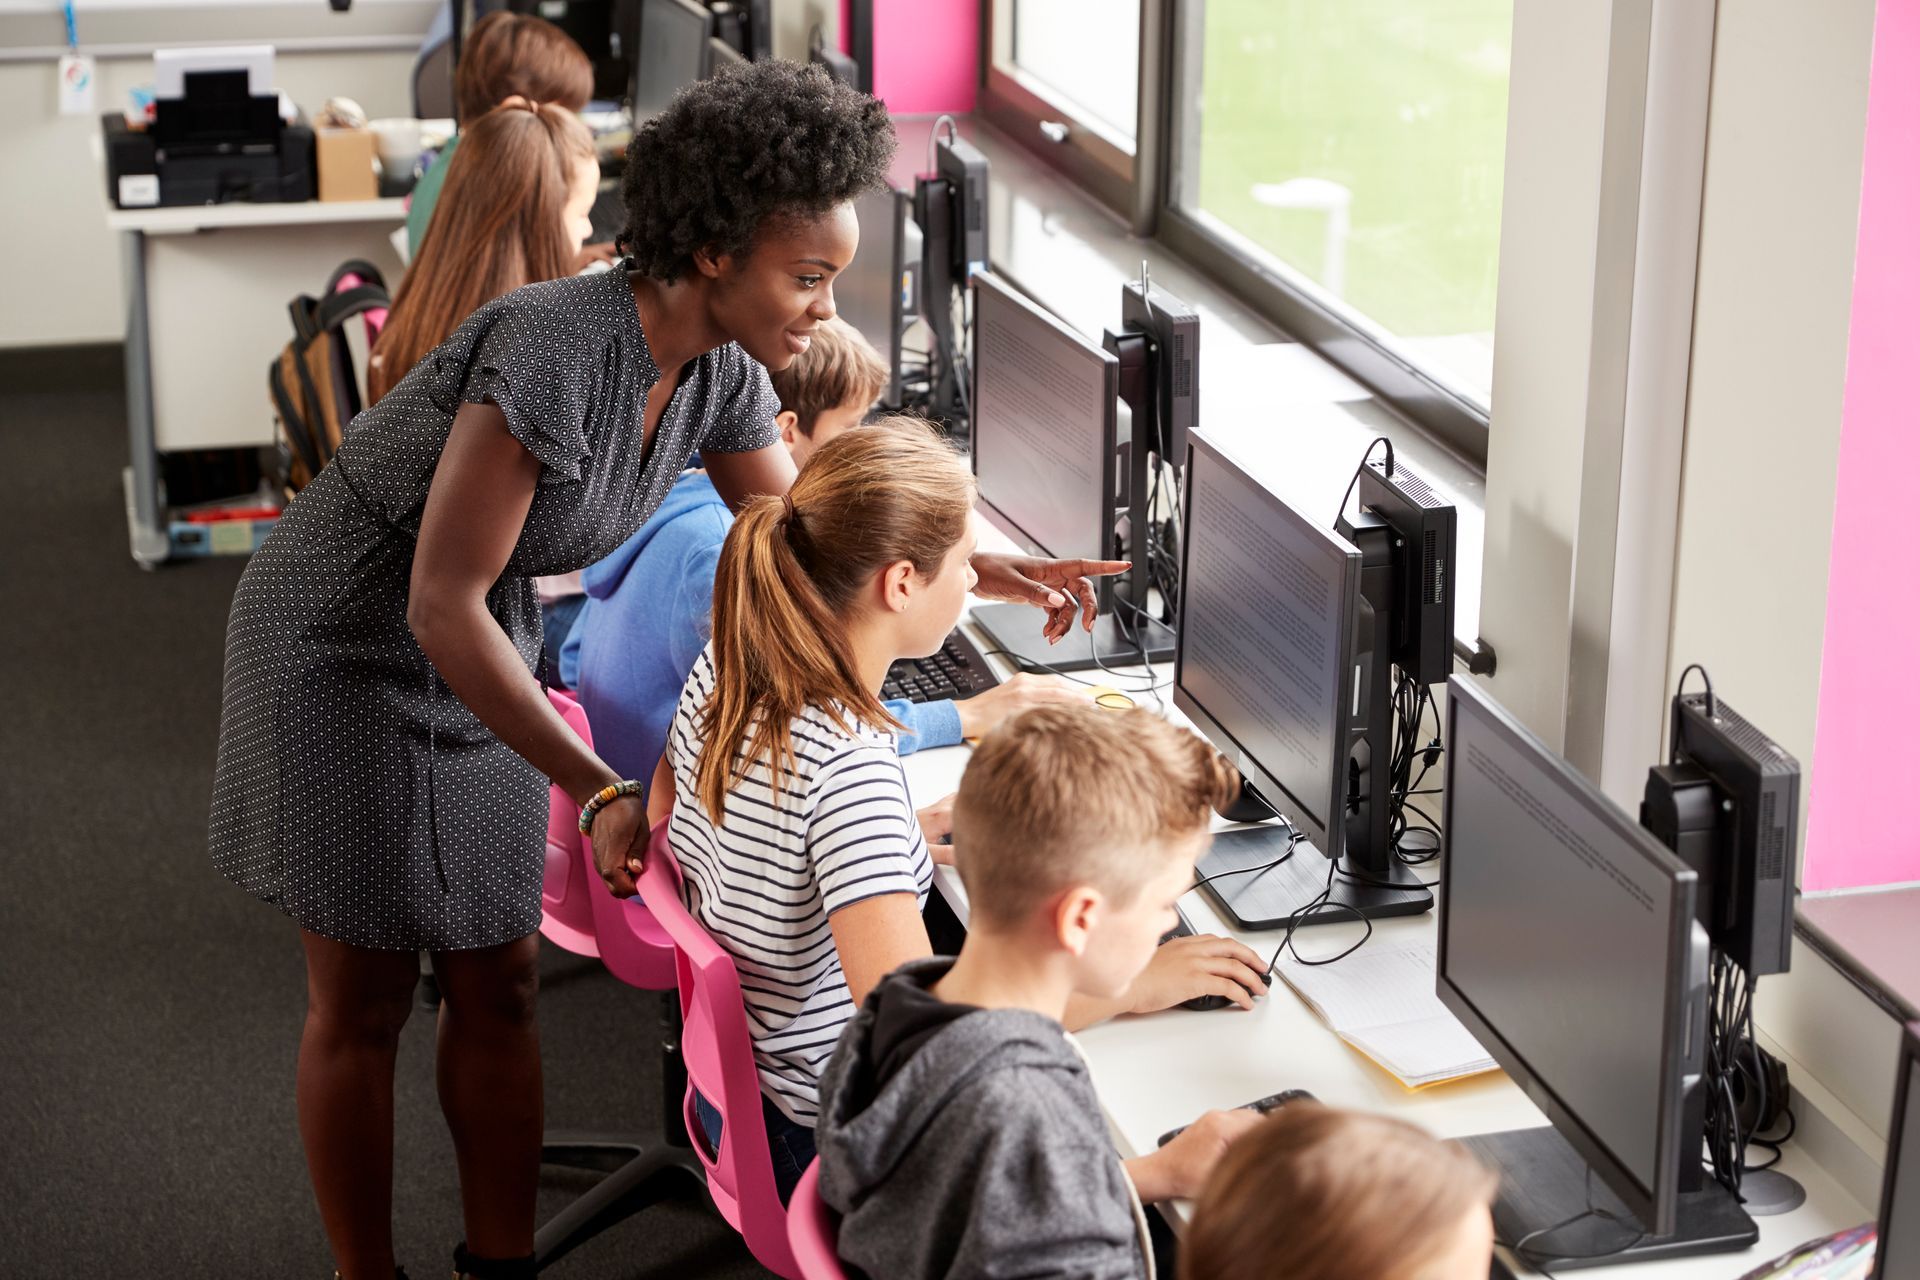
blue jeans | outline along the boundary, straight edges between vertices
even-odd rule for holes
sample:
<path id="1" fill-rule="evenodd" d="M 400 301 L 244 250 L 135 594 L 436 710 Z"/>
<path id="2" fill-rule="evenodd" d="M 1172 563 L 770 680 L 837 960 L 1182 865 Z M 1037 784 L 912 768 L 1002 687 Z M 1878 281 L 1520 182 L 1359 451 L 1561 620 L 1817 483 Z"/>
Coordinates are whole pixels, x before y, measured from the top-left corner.
<path id="1" fill-rule="evenodd" d="M 763 1095 L 762 1106 L 776 1187 L 782 1204 L 787 1204 L 804 1171 L 816 1156 L 815 1134 L 813 1130 L 789 1118 Z M 718 1151 L 723 1129 L 721 1113 L 695 1090 L 695 1109 L 710 1149 Z"/>

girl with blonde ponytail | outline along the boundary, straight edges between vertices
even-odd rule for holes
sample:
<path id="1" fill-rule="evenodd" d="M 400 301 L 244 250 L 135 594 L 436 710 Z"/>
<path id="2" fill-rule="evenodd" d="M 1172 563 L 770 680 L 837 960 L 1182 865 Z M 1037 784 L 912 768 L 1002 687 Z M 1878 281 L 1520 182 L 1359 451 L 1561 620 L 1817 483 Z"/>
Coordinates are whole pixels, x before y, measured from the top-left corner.
<path id="1" fill-rule="evenodd" d="M 753 1029 L 776 1179 L 786 1197 L 812 1157 L 818 1081 L 840 1029 L 869 990 L 902 961 L 931 954 L 921 914 L 933 871 L 894 745 L 896 725 L 877 694 L 892 661 L 934 653 L 957 621 L 973 586 L 972 480 L 961 460 L 922 424 L 899 419 L 849 430 L 818 448 L 785 497 L 761 496 L 744 505 L 722 548 L 715 582 L 712 639 L 686 684 L 653 785 L 656 813 L 678 793 L 668 837 L 685 874 L 690 910 L 735 957 Z M 702 1105 L 702 1117 L 717 1142 L 718 1114 Z"/>

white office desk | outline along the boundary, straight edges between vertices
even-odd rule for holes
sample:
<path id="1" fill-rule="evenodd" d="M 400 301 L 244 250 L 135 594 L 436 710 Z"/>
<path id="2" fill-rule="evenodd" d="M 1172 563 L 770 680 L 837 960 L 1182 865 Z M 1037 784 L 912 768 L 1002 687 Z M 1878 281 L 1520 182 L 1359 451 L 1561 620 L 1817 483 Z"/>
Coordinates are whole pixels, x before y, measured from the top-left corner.
<path id="1" fill-rule="evenodd" d="M 1209 1109 L 1234 1107 L 1289 1088 L 1306 1089 L 1327 1104 L 1400 1116 L 1443 1138 L 1543 1125 L 1547 1119 L 1505 1074 L 1497 1072 L 1413 1092 L 1343 1042 L 1277 976 L 1272 990 L 1250 1013 L 1235 1009 L 1201 1012 L 1177 1008 L 1146 1016 L 1119 1018 L 1079 1033 L 1114 1140 L 1124 1158 L 1155 1150 L 1158 1136 Z M 1761 1242 L 1744 1253 L 1580 1271 L 1601 1280 L 1629 1274 L 1649 1280 L 1732 1280 L 1804 1240 L 1868 1220 L 1875 1216 L 1790 1143 L 1780 1167 L 1807 1187 L 1807 1203 L 1788 1215 L 1759 1219 Z M 917 808 L 956 789 L 969 751 L 961 746 L 913 753 L 902 761 Z M 1277 933 L 1244 933 L 1229 929 L 1203 891 L 1195 890 L 1180 905 L 1197 932 L 1233 935 L 1266 958 L 1280 940 Z M 1359 924 L 1329 924 L 1298 931 L 1300 949 L 1309 956 L 1336 953 L 1361 935 Z M 1431 913 L 1376 922 L 1370 946 L 1396 939 L 1435 936 L 1437 916 Z M 969 912 L 957 873 L 945 866 L 936 868 L 936 885 L 964 924 Z M 1168 1207 L 1176 1228 L 1185 1224 L 1191 1207 L 1183 1202 Z M 1172 720 L 1187 723 L 1171 706 L 1171 690 L 1163 690 Z M 1140 706 L 1153 707 L 1151 696 L 1135 695 Z M 1508 1258 L 1517 1274 L 1528 1271 Z"/>
<path id="2" fill-rule="evenodd" d="M 397 287 L 401 266 L 387 238 L 405 220 L 404 200 L 396 198 L 359 202 L 246 203 L 110 211 L 107 226 L 122 235 L 127 320 L 126 385 L 130 464 L 125 476 L 131 553 L 144 568 L 166 560 L 170 549 L 157 454 L 166 451 L 269 446 L 275 437 L 267 383 L 267 369 L 293 334 L 287 304 L 300 293 L 317 294 L 333 270 L 348 259 L 364 258 L 382 271 L 390 287 Z"/>

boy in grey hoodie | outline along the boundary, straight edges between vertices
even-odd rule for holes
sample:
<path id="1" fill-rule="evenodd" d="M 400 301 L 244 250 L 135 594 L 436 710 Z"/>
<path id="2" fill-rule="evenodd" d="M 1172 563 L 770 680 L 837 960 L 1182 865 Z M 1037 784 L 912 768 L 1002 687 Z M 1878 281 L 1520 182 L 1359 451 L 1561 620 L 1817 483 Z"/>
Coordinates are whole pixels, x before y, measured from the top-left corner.
<path id="1" fill-rule="evenodd" d="M 1258 1120 L 1252 1112 L 1210 1112 L 1157 1152 L 1122 1163 L 1110 1142 L 1084 1059 L 1061 1023 L 1069 1002 L 1132 996 L 1141 1008 L 1166 1007 L 1135 988 L 1207 843 L 1211 809 L 1239 786 L 1233 771 L 1196 736 L 1143 711 L 1114 712 L 1088 706 L 1029 710 L 987 736 L 969 763 L 952 811 L 955 861 L 969 895 L 969 934 L 959 956 L 908 963 L 876 987 L 843 1035 L 822 1081 L 818 1145 L 821 1196 L 841 1217 L 837 1248 L 844 1263 L 875 1280 L 1072 1277 L 1119 1280 L 1155 1274 L 1141 1203 L 1195 1195 L 1231 1140 Z M 1246 1007 L 1259 960 L 1232 942 L 1220 952 L 1219 993 Z"/>

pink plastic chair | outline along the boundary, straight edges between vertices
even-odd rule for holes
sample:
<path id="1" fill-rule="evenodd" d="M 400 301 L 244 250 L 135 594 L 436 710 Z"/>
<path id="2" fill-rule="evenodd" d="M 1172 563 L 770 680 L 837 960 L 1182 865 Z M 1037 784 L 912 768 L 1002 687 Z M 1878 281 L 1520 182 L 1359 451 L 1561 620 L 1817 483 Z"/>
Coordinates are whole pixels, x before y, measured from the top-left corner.
<path id="1" fill-rule="evenodd" d="M 696 1191 L 703 1184 L 704 1166 L 685 1139 L 679 1103 L 685 1080 L 678 1050 L 680 1036 L 675 996 L 665 995 L 662 1006 L 662 1142 L 645 1143 L 623 1135 L 551 1130 L 543 1139 L 542 1163 L 606 1171 L 606 1176 L 536 1232 L 536 1264 L 546 1267 L 588 1239 L 662 1200 Z M 582 903 L 591 922 L 591 937 L 604 967 L 624 983 L 648 991 L 672 993 L 677 982 L 673 943 L 640 899 L 618 900 L 607 890 L 594 863 L 590 843 L 578 835 L 577 813 L 567 801 L 573 849 L 567 901 Z M 658 829 L 652 839 L 664 841 Z"/>
<path id="2" fill-rule="evenodd" d="M 836 1244 L 838 1224 L 835 1215 L 820 1197 L 818 1189 L 819 1163 L 817 1159 L 805 1170 L 787 1207 L 788 1239 L 799 1270 L 800 1280 L 848 1280 L 848 1274 L 838 1258 Z"/>
<path id="3" fill-rule="evenodd" d="M 560 787 L 552 787 L 543 890 L 543 916 L 540 932 L 549 941 L 574 954 L 599 957 L 591 894 L 598 889 L 606 897 L 578 827 L 578 808 Z M 550 702 L 582 740 L 591 748 L 592 736 L 584 710 L 571 694 L 551 687 L 547 691 Z M 650 989 L 664 989 L 667 984 L 657 984 Z"/>
<path id="4" fill-rule="evenodd" d="M 689 1082 L 683 1101 L 683 1118 L 716 1208 L 741 1235 L 759 1263 L 789 1280 L 799 1280 L 801 1273 L 788 1237 L 787 1212 L 777 1192 L 765 1127 L 758 1076 L 738 973 L 732 958 L 693 917 L 682 902 L 682 873 L 666 843 L 664 822 L 656 826 L 639 889 L 675 947 L 682 1021 L 681 1050 Z M 722 1129 L 718 1152 L 709 1152 L 694 1103 L 694 1089 L 721 1113 Z"/>

